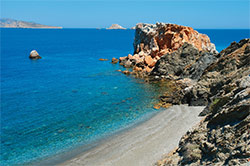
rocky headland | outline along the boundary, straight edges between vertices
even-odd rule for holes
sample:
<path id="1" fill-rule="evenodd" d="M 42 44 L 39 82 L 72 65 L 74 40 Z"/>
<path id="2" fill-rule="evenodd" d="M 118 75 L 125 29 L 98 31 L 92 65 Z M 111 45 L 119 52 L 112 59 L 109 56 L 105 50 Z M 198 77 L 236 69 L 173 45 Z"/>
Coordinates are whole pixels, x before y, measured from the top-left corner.
<path id="1" fill-rule="evenodd" d="M 127 68 L 133 68 L 132 72 L 126 70 L 121 72 L 125 74 L 131 74 L 142 77 L 146 80 L 163 82 L 164 81 L 168 82 L 169 90 L 159 98 L 159 103 L 154 107 L 157 109 L 161 107 L 168 107 L 174 104 L 187 104 L 191 106 L 206 106 L 204 110 L 199 114 L 205 118 L 196 126 L 195 126 L 182 137 L 177 148 L 156 164 L 160 166 L 175 165 L 237 165 L 245 163 L 250 160 L 250 39 L 244 39 L 237 43 L 233 42 L 230 46 L 218 53 L 207 35 L 201 34 L 189 27 L 172 24 L 157 23 L 156 25 L 150 24 L 137 24 L 136 28 L 134 44 L 134 54 L 119 58 L 119 63 Z"/>
<path id="2" fill-rule="evenodd" d="M 122 66 L 127 67 L 132 67 L 135 72 L 139 71 L 139 72 L 143 71 L 145 73 L 150 73 L 154 68 L 157 61 L 164 55 L 168 53 L 170 54 L 176 51 L 186 43 L 190 44 L 199 51 L 205 51 L 212 54 L 217 53 L 216 49 L 214 44 L 210 42 L 210 40 L 208 36 L 204 34 L 201 34 L 194 30 L 193 28 L 174 24 L 167 24 L 163 23 L 149 24 L 140 23 L 136 25 L 135 37 L 134 42 L 134 55 L 129 54 L 128 56 L 124 57 L 120 57 L 119 61 Z"/>
<path id="3" fill-rule="evenodd" d="M 0 19 L 0 27 L 3 28 L 38 28 L 53 29 L 62 29 L 62 27 L 55 26 L 51 26 L 39 24 L 32 22 L 20 21 L 12 19 L 4 18 L 2 19 Z"/>
<path id="4" fill-rule="evenodd" d="M 203 121 L 200 122 L 199 125 L 187 132 L 182 138 L 179 143 L 179 147 L 165 158 L 156 164 L 160 166 L 171 165 L 239 165 L 250 161 L 250 74 L 250 39 L 243 39 L 238 43 L 234 42 L 227 48 L 216 55 L 216 60 L 205 69 L 198 81 L 188 86 L 185 85 L 181 88 L 175 88 L 178 90 L 174 93 L 161 96 L 161 103 L 168 103 L 173 101 L 176 103 L 185 103 L 191 105 L 205 105 L 206 107 L 200 114 L 200 116 L 205 116 Z M 185 82 L 184 79 L 175 82 Z"/>
<path id="5" fill-rule="evenodd" d="M 117 24 L 113 24 L 108 28 L 106 29 L 127 29 Z"/>

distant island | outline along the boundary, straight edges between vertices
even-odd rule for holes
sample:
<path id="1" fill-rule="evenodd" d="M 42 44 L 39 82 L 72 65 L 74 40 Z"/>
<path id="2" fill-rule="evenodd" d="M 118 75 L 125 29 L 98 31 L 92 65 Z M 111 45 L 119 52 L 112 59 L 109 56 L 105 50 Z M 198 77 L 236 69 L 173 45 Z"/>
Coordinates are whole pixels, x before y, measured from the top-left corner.
<path id="1" fill-rule="evenodd" d="M 62 27 L 56 26 L 52 26 L 44 25 L 32 22 L 21 21 L 7 18 L 2 18 L 4 19 L 0 19 L 0 28 L 42 28 L 51 29 L 49 28 L 54 29 L 62 29 Z"/>
<path id="2" fill-rule="evenodd" d="M 131 29 L 135 30 L 136 28 L 136 26 L 134 26 L 129 29 Z"/>
<path id="3" fill-rule="evenodd" d="M 117 24 L 113 24 L 108 28 L 106 29 L 127 29 Z"/>

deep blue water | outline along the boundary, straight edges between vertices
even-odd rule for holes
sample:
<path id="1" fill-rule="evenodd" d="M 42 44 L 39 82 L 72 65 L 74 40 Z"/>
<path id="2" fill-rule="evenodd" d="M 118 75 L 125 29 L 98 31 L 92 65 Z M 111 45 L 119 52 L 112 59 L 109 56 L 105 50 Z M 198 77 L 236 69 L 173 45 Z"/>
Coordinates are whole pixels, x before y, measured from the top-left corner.
<path id="1" fill-rule="evenodd" d="M 129 53 L 133 53 L 133 46 L 134 30 L 106 30 L 84 29 L 1 29 L 1 128 L 0 132 L 1 136 L 1 165 L 11 165 L 27 163 L 35 161 L 57 154 L 63 153 L 71 150 L 80 145 L 84 146 L 137 122 L 151 116 L 158 111 L 151 108 L 157 99 L 157 97 L 162 90 L 158 86 L 145 83 L 143 81 L 128 77 L 115 70 L 123 68 L 118 65 L 113 65 L 108 61 L 99 61 L 98 58 L 108 58 L 125 56 Z M 239 41 L 240 39 L 249 37 L 249 30 L 198 30 L 198 31 L 209 35 L 212 42 L 216 44 L 218 52 L 226 47 L 233 41 Z M 28 57 L 31 50 L 36 49 L 43 58 L 41 60 L 31 61 Z"/>

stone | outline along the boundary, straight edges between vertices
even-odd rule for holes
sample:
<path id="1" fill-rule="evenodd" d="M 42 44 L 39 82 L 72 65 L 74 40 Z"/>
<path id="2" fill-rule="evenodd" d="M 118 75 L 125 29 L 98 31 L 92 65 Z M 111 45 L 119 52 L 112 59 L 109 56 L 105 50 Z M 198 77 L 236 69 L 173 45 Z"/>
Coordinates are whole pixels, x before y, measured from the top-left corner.
<path id="1" fill-rule="evenodd" d="M 128 54 L 127 58 L 131 60 L 132 58 L 133 60 L 133 56 L 130 54 Z"/>
<path id="2" fill-rule="evenodd" d="M 132 62 L 129 60 L 127 60 L 124 64 L 125 69 L 126 68 L 130 68 L 132 66 Z"/>
<path id="3" fill-rule="evenodd" d="M 41 59 L 42 58 L 38 53 L 36 50 L 32 50 L 30 53 L 30 54 L 29 58 L 33 60 Z"/>
<path id="4" fill-rule="evenodd" d="M 145 69 L 147 73 L 150 73 L 152 70 L 153 69 L 147 66 L 146 67 Z"/>
<path id="5" fill-rule="evenodd" d="M 155 63 L 154 59 L 150 56 L 145 56 L 145 64 L 149 66 L 153 66 L 152 67 L 154 66 L 151 64 Z"/>
<path id="6" fill-rule="evenodd" d="M 121 72 L 126 75 L 130 75 L 130 71 L 126 70 Z"/>
<path id="7" fill-rule="evenodd" d="M 112 59 L 111 63 L 114 64 L 118 63 L 119 60 L 116 58 L 112 58 Z"/>
<path id="8" fill-rule="evenodd" d="M 194 144 L 188 143 L 183 147 L 183 156 L 186 160 L 185 163 L 196 162 L 194 161 L 200 160 L 202 156 L 201 155 L 202 151 L 199 149 L 199 145 L 198 144 Z"/>
<path id="9" fill-rule="evenodd" d="M 108 61 L 108 59 L 100 58 L 99 61 Z"/>
<path id="10" fill-rule="evenodd" d="M 160 109 L 162 107 L 158 104 L 156 104 L 156 106 L 155 104 L 153 108 L 156 109 Z"/>
<path id="11" fill-rule="evenodd" d="M 127 57 L 120 57 L 119 60 L 119 62 L 121 62 L 127 59 Z"/>
<path id="12" fill-rule="evenodd" d="M 142 71 L 142 68 L 135 66 L 133 69 L 133 71 L 138 72 Z"/>

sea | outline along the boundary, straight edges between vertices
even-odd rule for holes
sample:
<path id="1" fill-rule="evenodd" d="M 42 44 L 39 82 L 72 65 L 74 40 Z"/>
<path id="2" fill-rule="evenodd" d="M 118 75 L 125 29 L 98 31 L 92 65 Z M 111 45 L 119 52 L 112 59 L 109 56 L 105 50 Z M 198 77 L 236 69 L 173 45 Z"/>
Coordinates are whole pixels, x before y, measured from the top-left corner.
<path id="1" fill-rule="evenodd" d="M 1 128 L 0 132 L 1 140 L 1 156 L 0 161 L 1 165 L 34 165 L 52 159 L 56 156 L 65 155 L 76 149 L 85 150 L 95 144 L 116 134 L 139 124 L 163 110 L 157 110 L 152 107 L 157 102 L 158 96 L 166 90 L 157 83 L 147 83 L 142 80 L 127 76 L 116 70 L 125 70 L 118 64 L 110 64 L 112 57 L 126 56 L 133 53 L 134 30 L 77 29 L 10 29 L 0 28 L 1 38 L 0 42 L 1 50 Z M 229 46 L 231 42 L 250 37 L 249 30 L 240 29 L 232 30 L 198 29 L 198 31 L 208 35 L 219 51 Z M 43 59 L 37 60 L 29 60 L 29 53 L 35 49 Z M 109 61 L 98 61 L 101 57 Z"/>

